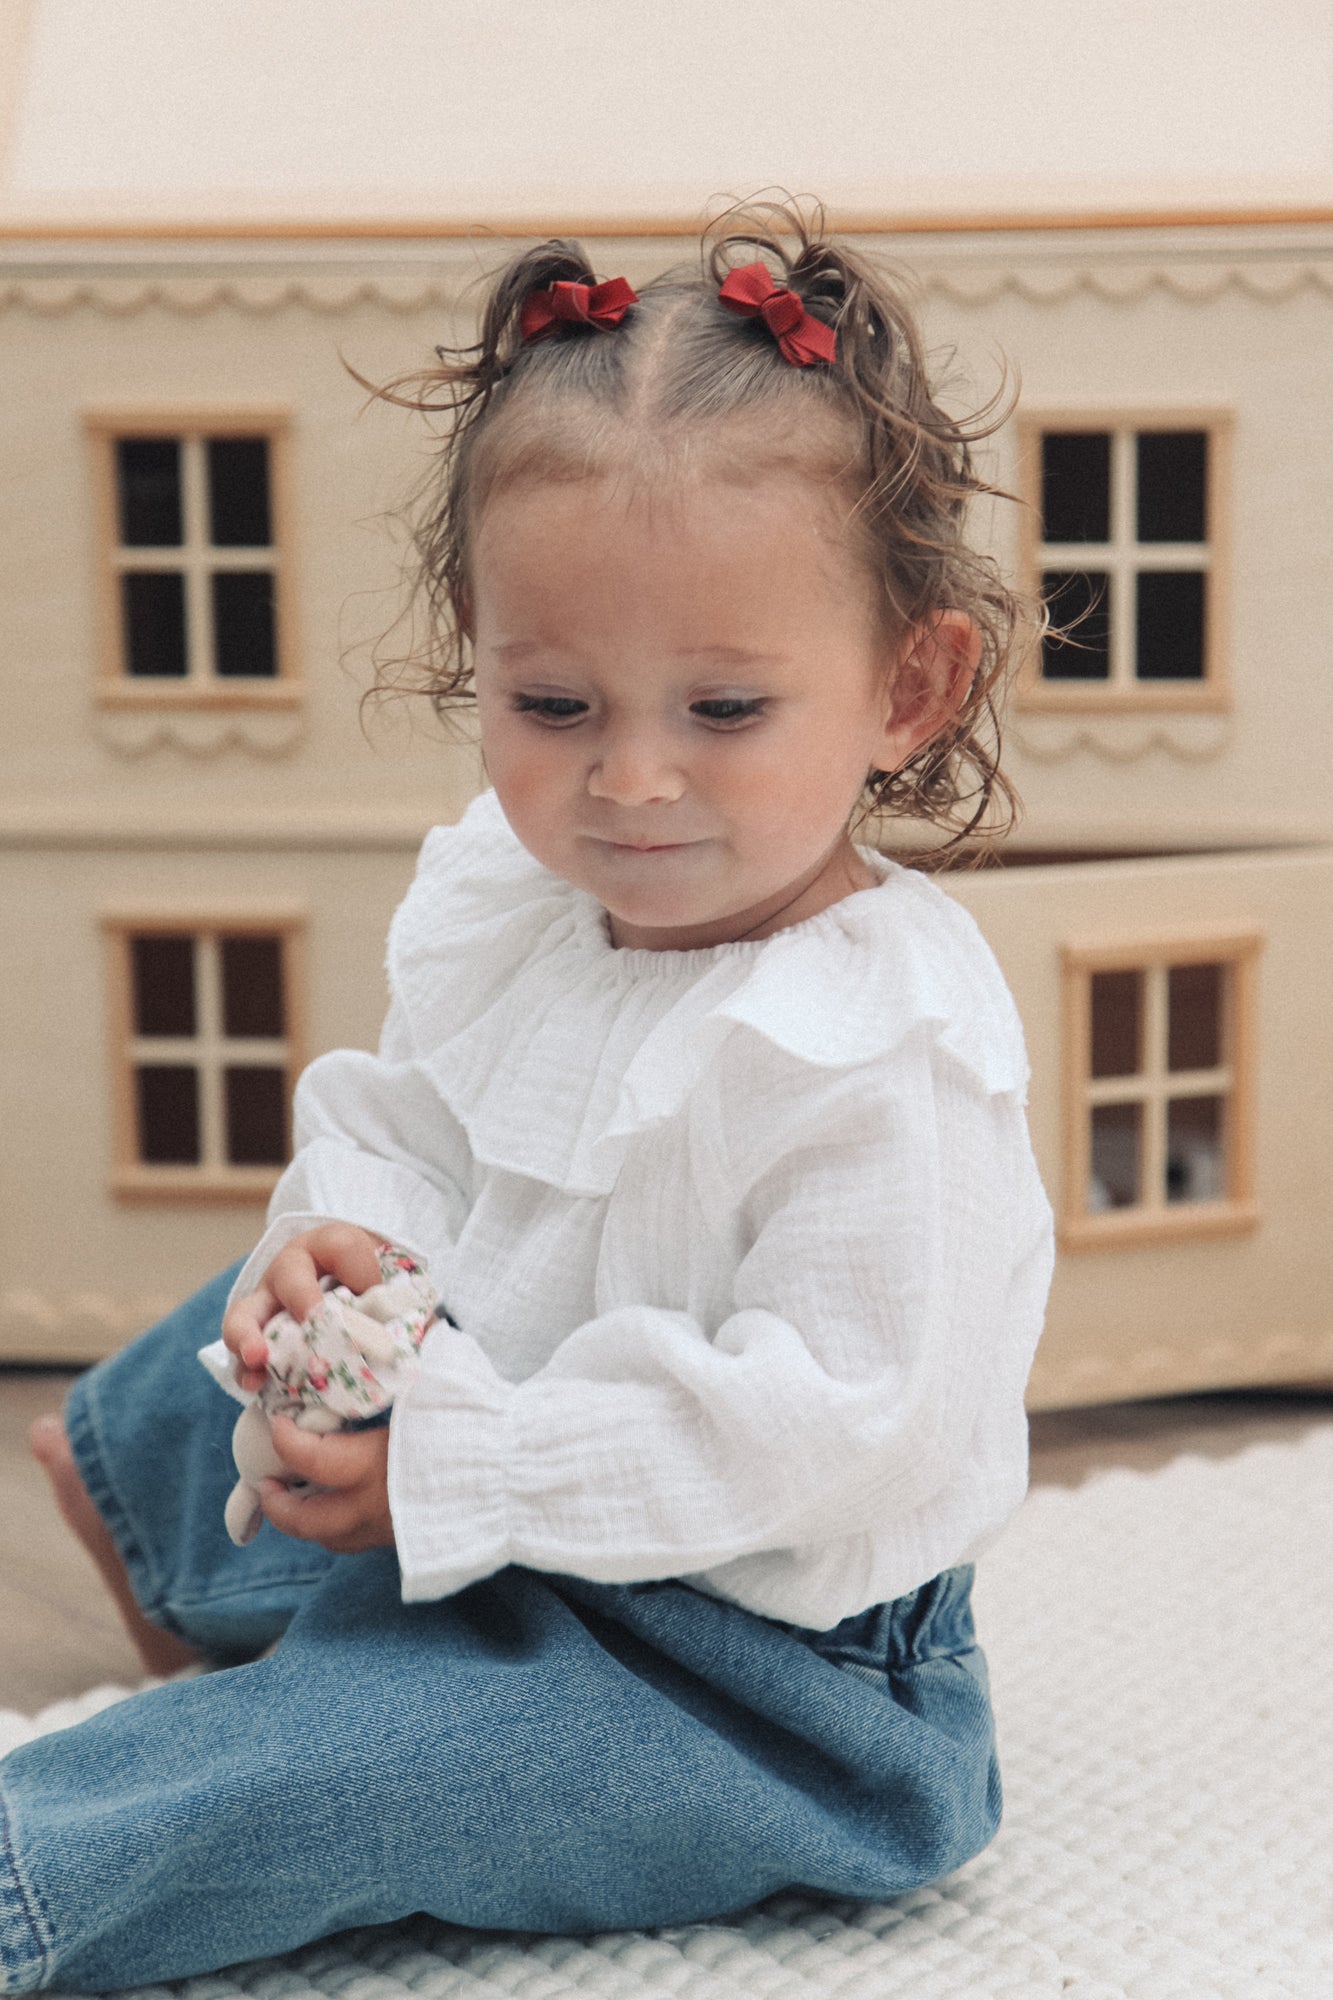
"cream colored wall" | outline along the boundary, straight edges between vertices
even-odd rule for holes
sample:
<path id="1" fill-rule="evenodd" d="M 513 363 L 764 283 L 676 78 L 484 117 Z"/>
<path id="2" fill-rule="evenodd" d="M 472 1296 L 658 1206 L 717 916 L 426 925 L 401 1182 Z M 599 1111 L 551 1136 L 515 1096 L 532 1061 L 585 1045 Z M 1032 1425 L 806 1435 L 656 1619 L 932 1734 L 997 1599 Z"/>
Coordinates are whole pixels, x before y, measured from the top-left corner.
<path id="1" fill-rule="evenodd" d="M 1058 1216 L 1067 1195 L 1061 1181 L 1061 946 L 1215 929 L 1256 929 L 1265 939 L 1259 969 L 1256 1185 L 1259 1226 L 1237 1236 L 1062 1253 L 1030 1391 L 1032 1407 L 1054 1407 L 1240 1383 L 1311 1380 L 1333 1376 L 1333 1297 L 1329 1285 L 1329 1190 L 1333 1185 L 1333 1066 L 1328 1061 L 1327 994 L 1333 990 L 1333 847 L 1308 851 L 1012 869 L 945 878 L 945 888 L 974 915 L 995 949 L 1023 1016 L 1033 1068 L 1030 1113 L 1035 1152 Z"/>
<path id="2" fill-rule="evenodd" d="M 473 782 L 469 761 L 395 727 L 380 728 L 373 752 L 359 730 L 357 698 L 370 673 L 365 641 L 389 623 L 398 602 L 394 549 L 380 517 L 401 499 L 420 462 L 421 440 L 400 414 L 381 407 L 359 416 L 364 396 L 342 367 L 338 351 L 372 374 L 426 358 L 449 324 L 438 308 L 403 321 L 382 306 L 331 314 L 300 304 L 274 311 L 217 306 L 195 313 L 179 289 L 169 310 L 150 304 L 121 316 L 91 303 L 52 313 L 10 306 L 4 329 L 6 479 L 0 493 L 0 600 L 7 608 L 4 821 L 28 824 L 34 812 L 94 824 L 104 818 L 263 823 L 369 817 L 418 828 L 458 811 Z M 158 716 L 99 713 L 91 704 L 99 639 L 90 461 L 83 419 L 88 412 L 230 408 L 290 411 L 290 472 L 295 503 L 292 542 L 298 648 L 308 693 L 299 716 Z"/>
<path id="3" fill-rule="evenodd" d="M 0 552 L 5 728 L 0 744 L 0 1155 L 7 1222 L 0 1244 L 0 1353 L 86 1355 L 107 1349 L 253 1239 L 259 1214 L 238 1208 L 122 1207 L 107 1196 L 109 1095 L 99 913 L 110 903 L 266 897 L 309 909 L 310 1049 L 374 1040 L 384 929 L 424 827 L 457 814 L 477 780 L 474 756 L 391 724 L 368 746 L 356 721 L 368 636 L 381 631 L 397 602 L 393 550 L 380 522 L 423 462 L 411 419 L 361 405 L 338 352 L 374 377 L 411 365 L 466 326 L 457 302 L 480 265 L 508 245 L 18 245 L 0 264 L 2 450 Z M 913 255 L 931 338 L 953 344 L 984 387 L 1001 349 L 1021 371 L 1025 404 L 1225 405 L 1235 410 L 1233 712 L 1176 719 L 1013 717 L 1009 761 L 1029 806 L 1022 838 L 1038 846 L 1184 846 L 1333 840 L 1327 761 L 1333 697 L 1320 604 L 1333 473 L 1329 464 L 1333 231 L 1295 229 L 920 240 L 879 246 Z M 1253 1240 L 1063 1259 L 1034 1391 L 1044 1403 L 1312 1371 L 1328 1337 L 1312 1252 L 1329 1161 L 1307 1139 L 1311 1065 L 1304 1052 L 1330 972 L 1301 931 L 1301 862 L 1242 859 L 966 877 L 953 890 L 980 915 L 1018 992 L 1034 1054 L 1033 1130 L 1047 1171 L 1058 1156 L 1058 941 L 1096 909 L 1111 925 L 1206 903 L 1225 922 L 1272 921 L 1263 981 L 1262 1227 Z M 88 410 L 234 405 L 290 412 L 298 630 L 307 699 L 293 720 L 204 717 L 167 725 L 98 710 L 92 512 L 82 415 Z M 598 243 L 598 265 L 638 281 L 683 253 L 679 241 Z M 1220 1343 L 1208 1333 L 1212 1299 L 1249 1312 Z M 994 467 L 1011 481 L 1012 449 L 1002 438 Z M 996 527 L 998 547 L 1012 557 L 1013 524 Z"/>
<path id="4" fill-rule="evenodd" d="M 357 700 L 371 673 L 368 649 L 401 604 L 395 541 L 382 518 L 417 475 L 423 442 L 404 417 L 381 406 L 362 416 L 363 395 L 341 366 L 339 351 L 373 376 L 422 360 L 451 327 L 432 272 L 421 311 L 403 316 L 391 302 L 329 304 L 299 294 L 284 304 L 288 272 L 236 303 L 215 267 L 199 280 L 157 268 L 125 284 L 124 271 L 80 273 L 69 290 L 41 279 L 4 313 L 0 568 L 6 725 L 0 743 L 0 1158 L 5 1222 L 0 1235 L 0 1357 L 85 1359 L 110 1350 L 255 1241 L 263 1205 L 117 1201 L 107 1189 L 113 1157 L 103 916 L 107 910 L 295 906 L 305 911 L 306 1053 L 344 1044 L 374 1045 L 382 1013 L 384 936 L 425 828 L 460 811 L 478 781 L 475 753 L 444 741 L 426 714 L 389 709 L 362 734 Z M 289 543 L 303 701 L 295 713 L 104 711 L 94 701 L 99 641 L 87 412 L 237 408 L 287 412 L 293 513 Z"/>
<path id="5" fill-rule="evenodd" d="M 838 0 L 675 0 L 668 8 L 589 0 L 515 9 L 418 0 L 282 0 L 281 6 L 182 6 L 179 0 L 6 0 L 4 17 L 30 17 L 1 208 L 22 212 L 328 215 L 692 214 L 721 189 L 743 194 L 777 183 L 869 208 L 1109 205 L 1330 199 L 1327 75 L 1333 36 L 1326 8 L 1307 0 L 1257 10 L 1250 0 L 1200 0 L 1167 8 L 1114 0 L 1072 10 L 1056 0 Z"/>
<path id="6" fill-rule="evenodd" d="M 263 1226 L 263 1205 L 121 1203 L 107 1191 L 113 1151 L 109 1073 L 107 970 L 101 927 L 102 915 L 142 905 L 277 904 L 306 912 L 308 1052 L 339 1045 L 374 1046 L 383 1012 L 383 943 L 388 920 L 412 873 L 413 850 L 249 852 L 223 848 L 157 852 L 119 847 L 111 835 L 103 848 L 37 846 L 0 849 L 0 1133 L 0 1204 L 0 1358 L 86 1358 L 111 1350 L 252 1245 Z"/>
<path id="7" fill-rule="evenodd" d="M 1053 846 L 1236 844 L 1329 838 L 1333 831 L 1328 745 L 1333 741 L 1333 641 L 1321 608 L 1333 499 L 1333 231 L 1305 243 L 1182 234 L 1164 256 L 1129 238 L 1087 243 L 1075 254 L 1015 250 L 1012 263 L 930 253 L 920 260 L 930 333 L 939 344 L 955 342 L 974 381 L 995 383 L 995 355 L 1005 355 L 1021 388 L 1021 410 L 1141 411 L 1216 409 L 1233 413 L 1228 575 L 1231 706 L 1224 714 L 1064 715 L 1011 712 L 1006 736 L 1007 765 L 1026 802 L 1025 840 Z M 1018 510 L 996 507 L 994 541 L 1011 566 L 1017 557 Z M 1019 475 L 1012 425 L 990 458 L 1000 483 L 1013 491 Z"/>

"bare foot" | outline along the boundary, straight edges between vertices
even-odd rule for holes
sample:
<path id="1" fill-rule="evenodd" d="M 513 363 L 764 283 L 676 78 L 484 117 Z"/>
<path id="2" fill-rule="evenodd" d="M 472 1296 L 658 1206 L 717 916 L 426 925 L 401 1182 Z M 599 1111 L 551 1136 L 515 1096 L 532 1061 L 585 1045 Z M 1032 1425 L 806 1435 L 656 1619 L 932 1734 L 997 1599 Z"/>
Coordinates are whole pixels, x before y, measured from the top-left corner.
<path id="1" fill-rule="evenodd" d="M 60 1415 L 51 1414 L 37 1418 L 29 1429 L 30 1449 L 49 1477 L 59 1510 L 98 1568 L 147 1671 L 156 1676 L 168 1676 L 198 1661 L 201 1656 L 178 1637 L 149 1622 L 139 1608 L 126 1570 L 107 1527 L 80 1478 Z"/>

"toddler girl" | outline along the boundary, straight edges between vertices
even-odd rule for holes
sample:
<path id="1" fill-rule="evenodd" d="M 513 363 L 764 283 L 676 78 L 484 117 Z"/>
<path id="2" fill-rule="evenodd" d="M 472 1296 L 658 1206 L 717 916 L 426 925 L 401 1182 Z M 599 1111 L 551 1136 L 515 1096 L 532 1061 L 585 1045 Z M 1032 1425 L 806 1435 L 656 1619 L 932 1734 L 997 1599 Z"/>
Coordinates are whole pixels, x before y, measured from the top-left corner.
<path id="1" fill-rule="evenodd" d="M 917 336 L 885 278 L 798 225 L 722 236 L 695 274 L 599 282 L 577 246 L 555 241 L 515 258 L 494 282 L 479 343 L 395 395 L 451 414 L 420 549 L 440 641 L 427 680 L 438 707 L 475 699 L 490 786 L 455 826 L 432 833 L 389 938 L 390 1008 L 379 1052 L 324 1055 L 297 1090 L 298 1147 L 249 1262 L 80 1382 L 38 1446 L 158 1668 L 198 1654 L 222 1670 L 171 1682 L 16 1751 L 1 1765 L 0 1962 L 9 1988 L 97 1989 L 173 1979 L 417 1910 L 466 1925 L 557 1932 L 678 1923 L 734 1910 L 789 1885 L 876 1899 L 934 1880 L 979 1851 L 998 1824 L 999 1793 L 984 1664 L 972 1634 L 969 1565 L 1020 1501 L 1027 1467 L 1023 1390 L 1049 1280 L 1050 1222 L 1025 1133 L 1023 1040 L 1009 993 L 971 920 L 930 881 L 851 838 L 867 805 L 957 833 L 1004 795 L 985 730 L 1016 607 L 962 533 L 975 476 L 965 431 L 933 401 Z M 266 1481 L 260 1538 L 237 1550 L 223 1528 L 234 1407 L 194 1359 L 221 1319 L 242 1387 L 256 1385 L 270 1315 L 311 1311 L 324 1277 L 364 1290 L 385 1242 L 421 1259 L 446 1305 L 388 1427 L 320 1437 L 275 1424 L 279 1453 L 305 1490 Z"/>

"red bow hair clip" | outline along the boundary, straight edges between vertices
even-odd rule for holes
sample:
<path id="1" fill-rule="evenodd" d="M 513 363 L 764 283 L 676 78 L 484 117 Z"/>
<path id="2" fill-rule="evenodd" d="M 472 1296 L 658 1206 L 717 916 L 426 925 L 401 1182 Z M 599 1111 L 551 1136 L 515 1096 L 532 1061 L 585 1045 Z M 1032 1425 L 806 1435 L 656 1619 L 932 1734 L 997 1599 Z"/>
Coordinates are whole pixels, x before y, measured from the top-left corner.
<path id="1" fill-rule="evenodd" d="M 733 269 L 718 290 L 722 304 L 743 317 L 759 317 L 775 338 L 783 359 L 796 366 L 833 363 L 836 357 L 836 335 L 833 328 L 808 313 L 798 295 L 792 290 L 776 286 L 765 263 L 758 261 Z"/>
<path id="2" fill-rule="evenodd" d="M 609 330 L 619 325 L 632 305 L 638 302 L 638 296 L 622 276 L 591 286 L 582 282 L 557 281 L 548 288 L 532 292 L 523 303 L 520 319 L 520 332 L 525 343 L 540 341 L 556 331 L 561 324 L 583 324 Z"/>

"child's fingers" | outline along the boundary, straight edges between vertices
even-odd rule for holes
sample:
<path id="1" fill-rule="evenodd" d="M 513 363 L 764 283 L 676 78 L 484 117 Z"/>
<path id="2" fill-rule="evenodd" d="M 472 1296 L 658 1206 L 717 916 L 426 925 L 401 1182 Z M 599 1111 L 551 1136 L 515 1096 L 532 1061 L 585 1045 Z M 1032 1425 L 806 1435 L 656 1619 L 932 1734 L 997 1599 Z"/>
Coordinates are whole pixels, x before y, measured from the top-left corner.
<path id="1" fill-rule="evenodd" d="M 326 1272 L 355 1293 L 363 1292 L 380 1283 L 379 1239 L 357 1225 L 345 1223 L 330 1223 L 319 1226 L 300 1240 L 322 1273 Z"/>
<path id="2" fill-rule="evenodd" d="M 281 1532 L 343 1554 L 393 1544 L 394 1534 L 387 1493 L 387 1430 L 326 1437 L 302 1432 L 287 1419 L 276 1419 L 273 1426 L 273 1443 L 283 1464 L 291 1471 L 313 1482 L 308 1489 L 293 1492 L 279 1479 L 265 1479 L 259 1487 L 265 1516 Z"/>
<path id="3" fill-rule="evenodd" d="M 299 1321 L 307 1318 L 321 1303 L 320 1277 L 327 1274 L 356 1294 L 368 1290 L 381 1281 L 378 1240 L 356 1225 L 335 1223 L 322 1225 L 295 1238 L 276 1254 L 265 1275 L 265 1285 L 272 1290 L 283 1307 Z"/>
<path id="4" fill-rule="evenodd" d="M 298 1542 L 314 1542 L 337 1556 L 355 1556 L 366 1548 L 391 1548 L 395 1529 L 386 1502 L 369 1503 L 364 1494 L 293 1494 L 278 1480 L 265 1480 L 260 1489 L 266 1519 L 281 1534 L 289 1534 Z"/>
<path id="5" fill-rule="evenodd" d="M 315 1232 L 290 1243 L 276 1255 L 265 1274 L 264 1287 L 274 1295 L 277 1305 L 285 1309 L 298 1321 L 303 1321 L 320 1305 L 323 1296 L 319 1282 L 320 1268 L 312 1251 L 311 1243 Z"/>
<path id="6" fill-rule="evenodd" d="M 222 1321 L 222 1337 L 225 1345 L 235 1355 L 240 1366 L 238 1373 L 243 1388 L 259 1387 L 264 1379 L 268 1348 L 262 1329 L 279 1307 L 279 1301 L 265 1283 L 255 1291 L 234 1302 L 228 1309 Z"/>
<path id="7" fill-rule="evenodd" d="M 302 1430 L 291 1418 L 280 1415 L 272 1420 L 271 1435 L 275 1452 L 287 1470 L 319 1487 L 336 1490 L 352 1489 L 384 1475 L 387 1467 L 388 1431 L 383 1428 L 358 1432 L 320 1433 Z"/>
<path id="8" fill-rule="evenodd" d="M 355 1494 L 324 1492 L 293 1492 L 277 1479 L 264 1479 L 260 1488 L 263 1511 L 269 1522 L 281 1532 L 293 1538 L 311 1542 L 340 1551 L 348 1551 L 353 1547 L 364 1524 L 364 1508 Z"/>

